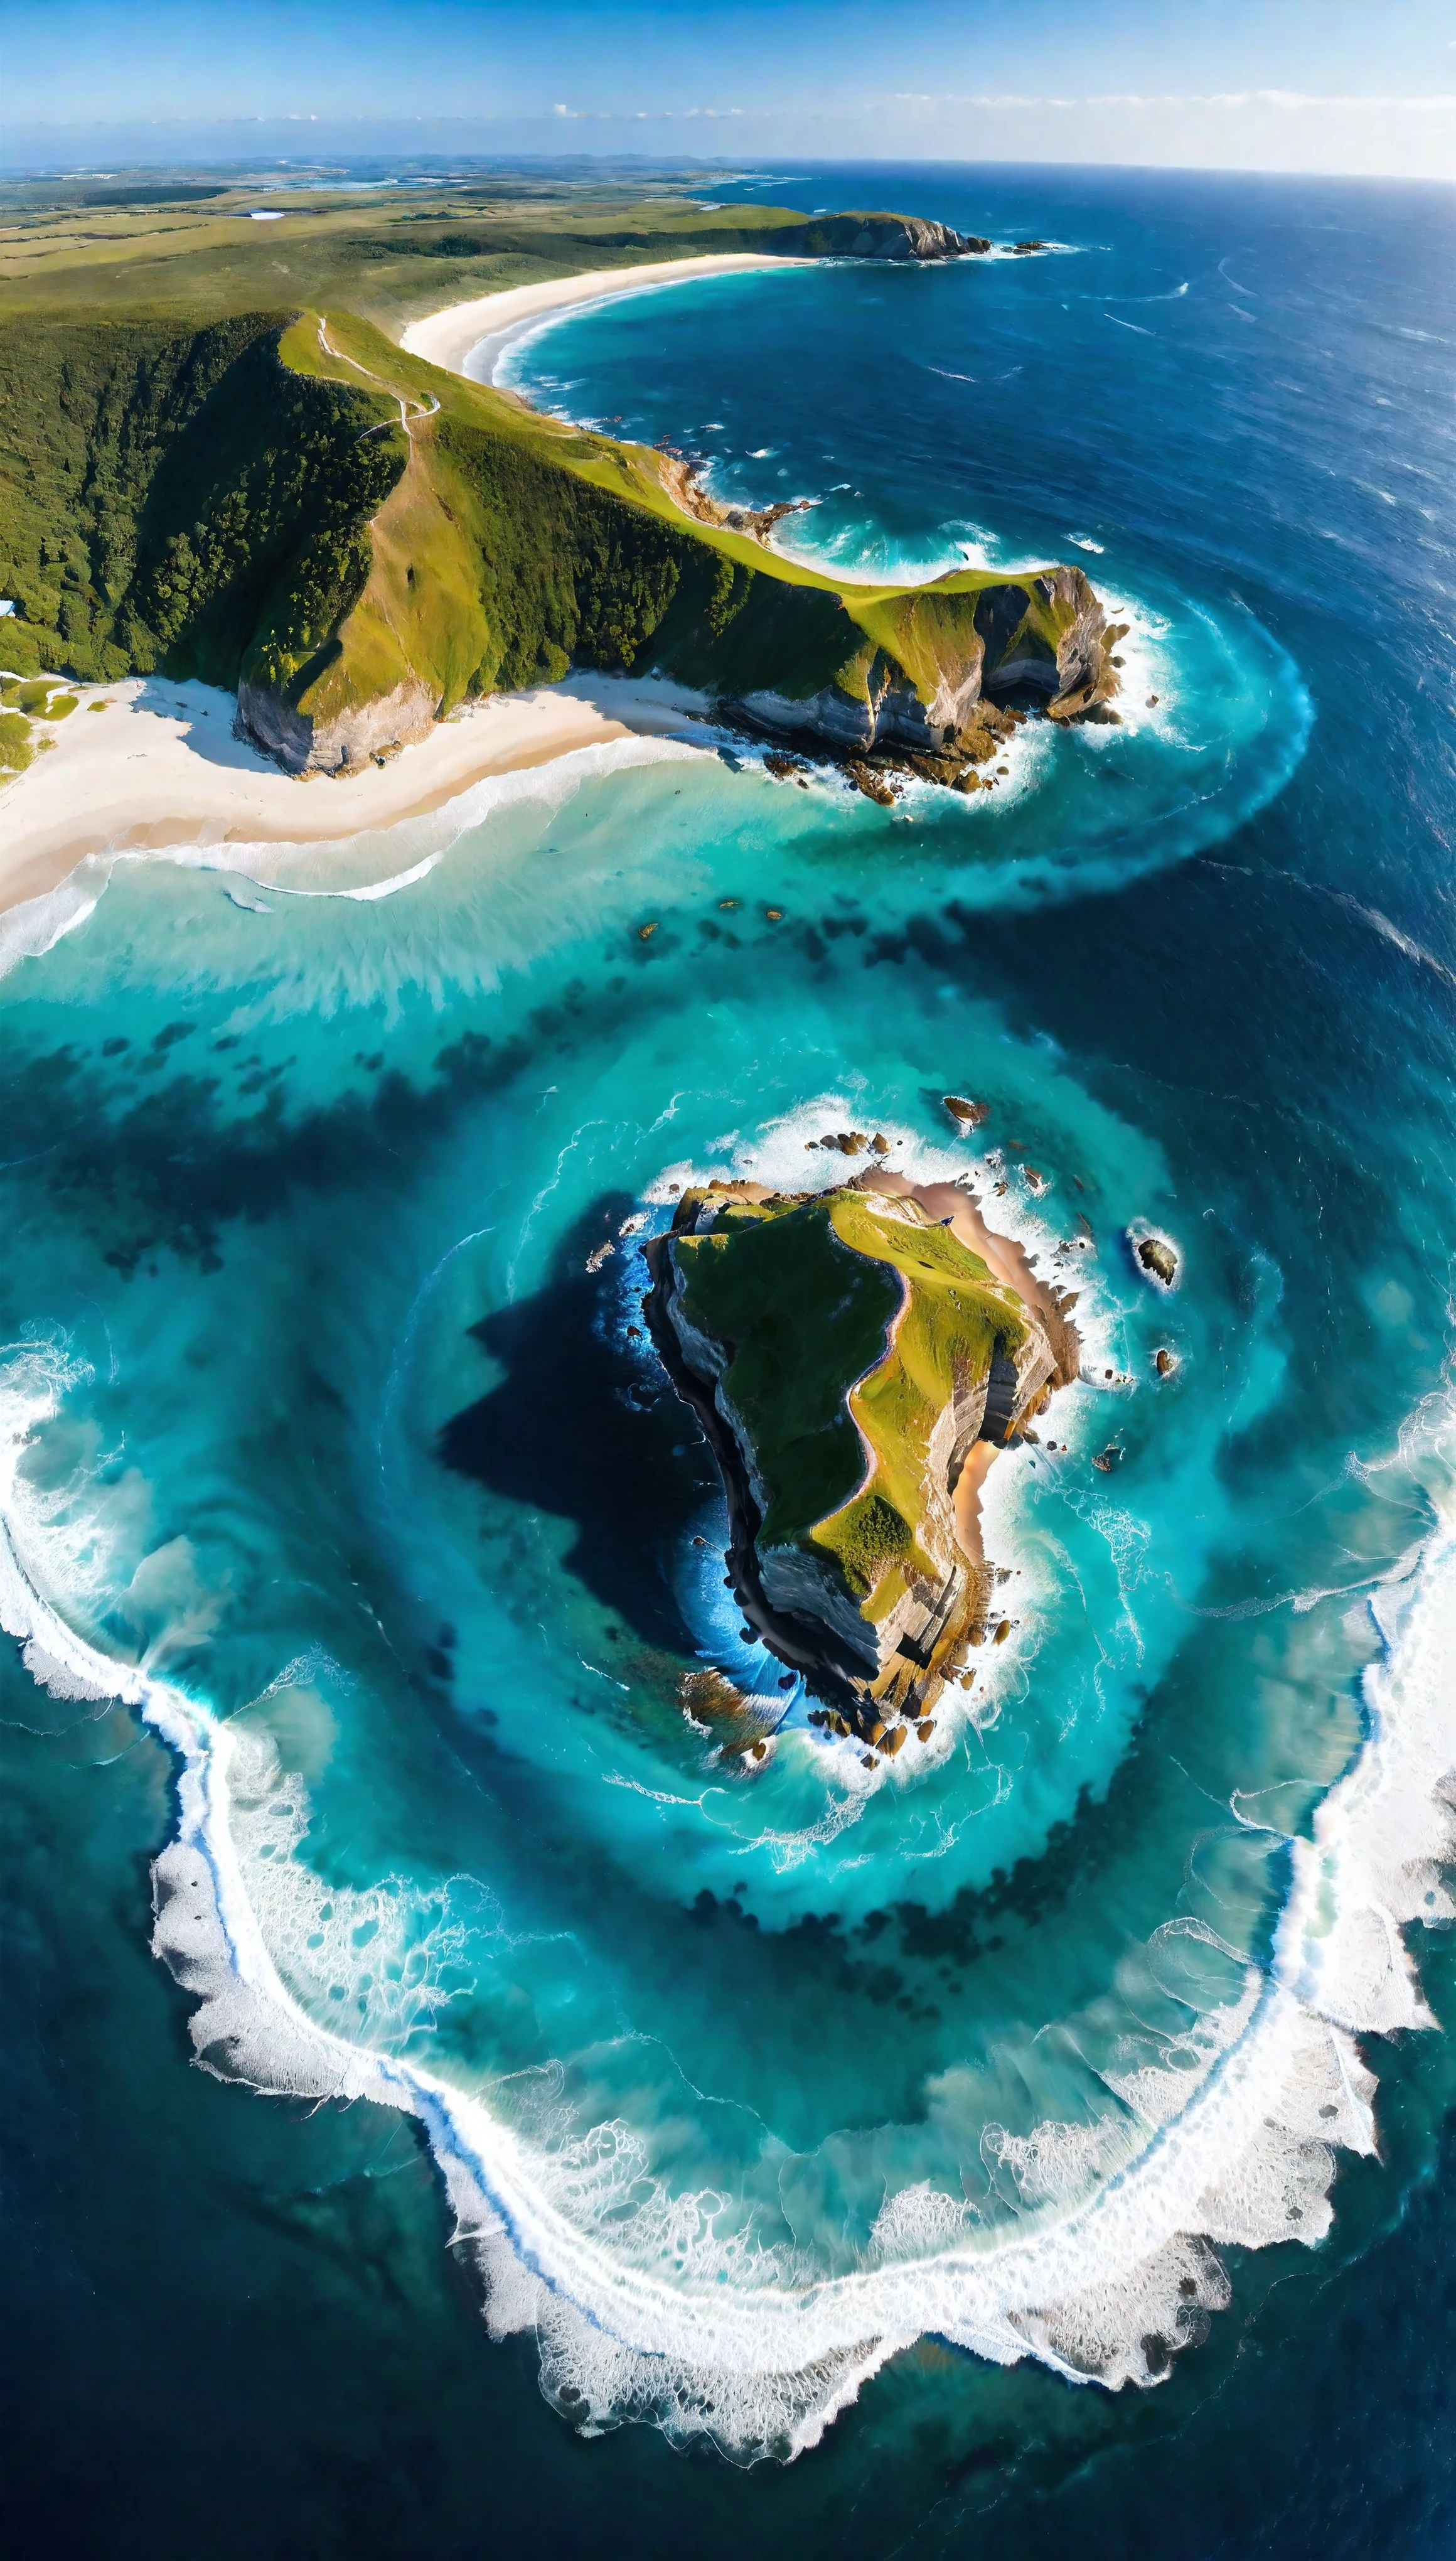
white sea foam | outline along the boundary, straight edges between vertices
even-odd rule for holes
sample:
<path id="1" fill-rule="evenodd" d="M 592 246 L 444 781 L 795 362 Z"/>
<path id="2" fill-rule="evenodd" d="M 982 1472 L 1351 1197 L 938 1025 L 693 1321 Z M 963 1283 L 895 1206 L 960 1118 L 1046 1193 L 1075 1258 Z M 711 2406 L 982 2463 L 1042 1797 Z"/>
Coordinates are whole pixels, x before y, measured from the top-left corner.
<path id="1" fill-rule="evenodd" d="M 640 734 L 568 751 L 541 765 L 483 777 L 423 816 L 307 842 L 234 839 L 143 848 L 103 849 L 84 857 L 62 883 L 0 915 L 0 978 L 25 958 L 42 956 L 88 920 L 118 870 L 145 863 L 222 874 L 274 896 L 376 903 L 422 883 L 465 836 L 499 813 L 529 803 L 554 812 L 586 781 L 617 769 L 700 757 L 715 737 L 706 729 L 700 743 Z M 234 896 L 234 904 L 266 916 L 269 907 Z M 358 878 L 383 859 L 392 867 L 377 877 Z M 402 847 L 413 858 L 400 865 Z"/>
<path id="2" fill-rule="evenodd" d="M 864 1124 L 891 1139 L 888 1166 L 919 1184 L 950 1183 L 969 1187 L 987 1228 L 1022 1248 L 1033 1267 L 1064 1283 L 1070 1273 L 1057 1227 L 1037 1194 L 1013 1181 L 998 1149 L 979 1155 L 961 1138 L 935 1143 L 894 1116 L 876 1110 L 864 1092 L 835 1089 L 812 1099 L 749 1134 L 726 1131 L 713 1158 L 700 1163 L 683 1158 L 663 1168 L 644 1196 L 659 1209 L 692 1184 L 746 1176 L 786 1191 L 824 1190 L 845 1179 L 852 1164 L 864 1171 L 862 1160 L 811 1155 L 808 1142 L 825 1131 Z M 936 1711 L 937 1733 L 930 1747 L 909 1759 L 883 1761 L 865 1778 L 858 1749 L 826 1739 L 816 1747 L 847 1792 L 834 1831 L 855 1820 L 870 1796 L 884 1789 L 904 1789 L 948 1756 L 967 1722 L 984 1732 L 996 1722 L 1009 1694 L 1025 1682 L 1021 1628 L 1035 1630 L 1052 1594 L 1033 1552 L 1023 1554 L 1020 1533 L 1032 1452 L 1018 1446 L 1001 1453 L 980 1490 L 981 1525 L 987 1556 L 997 1564 L 1016 1557 L 1017 1591 L 1006 1600 L 1018 1626 L 1011 1643 L 981 1652 L 973 1692 L 944 1691 Z M 1075 1275 L 1078 1293 L 1076 1323 L 1083 1353 L 1082 1376 L 1056 1396 L 1058 1434 L 1077 1449 L 1105 1393 L 1100 1373 L 1124 1374 L 1115 1341 L 1118 1313 L 1096 1283 L 1096 1268 L 1089 1255 Z M 1112 1501 L 1089 1496 L 1084 1507 L 1109 1547 L 1125 1599 L 1142 1569 L 1145 1533 Z M 824 1834 L 819 1825 L 794 1836 L 794 1857 L 807 1854 Z"/>
<path id="3" fill-rule="evenodd" d="M 110 858 L 88 856 L 59 887 L 0 912 L 0 977 L 24 958 L 43 956 L 72 932 L 82 926 L 93 912 L 110 876 Z"/>
<path id="4" fill-rule="evenodd" d="M 1377 1598 L 1384 1658 L 1367 1675 L 1368 1739 L 1318 1810 L 1312 1842 L 1294 1844 L 1292 1881 L 1269 1973 L 1245 1963 L 1240 1998 L 1191 2021 L 1177 2063 L 1106 2081 L 1123 2114 L 1116 2127 L 1045 2126 L 991 2142 L 1021 2211 L 992 2226 L 922 2180 L 888 2200 L 857 2270 L 829 2278 L 797 2251 L 759 2247 L 714 2191 L 675 2196 L 655 2177 L 634 2130 L 616 2121 L 553 2142 L 550 2098 L 536 2121 L 460 2089 L 407 2055 L 414 2017 L 375 2018 L 379 2043 L 358 2042 L 310 2014 L 309 1996 L 332 1991 L 302 1920 L 354 1937 L 362 1907 L 387 1931 L 400 1901 L 390 1879 L 366 1896 L 326 1895 L 296 1857 L 308 1806 L 257 1737 L 145 1667 L 112 1660 L 72 1626 L 48 1592 L 83 1610 L 95 1572 L 23 1462 L 79 1375 L 54 1339 L 14 1346 L 4 1364 L 0 1617 L 43 1679 L 131 1702 L 179 1756 L 178 1833 L 155 1864 L 156 1950 L 196 2000 L 192 2041 L 205 2068 L 262 2091 L 380 2101 L 420 2118 L 485 2282 L 492 2331 L 536 2330 L 546 2394 L 582 2430 L 648 2418 L 680 2440 L 705 2433 L 737 2462 L 808 2448 L 888 2356 L 929 2331 L 1003 2364 L 1032 2353 L 1071 2381 L 1156 2382 L 1228 2296 L 1213 2244 L 1320 2238 L 1331 2222 L 1332 2146 L 1373 2149 L 1372 2081 L 1353 2042 L 1358 2032 L 1430 2023 L 1400 1928 L 1453 1914 L 1439 1871 L 1454 1845 L 1448 1775 L 1456 1758 L 1451 1660 L 1456 1622 L 1456 1521 L 1447 1516 L 1410 1571 Z"/>

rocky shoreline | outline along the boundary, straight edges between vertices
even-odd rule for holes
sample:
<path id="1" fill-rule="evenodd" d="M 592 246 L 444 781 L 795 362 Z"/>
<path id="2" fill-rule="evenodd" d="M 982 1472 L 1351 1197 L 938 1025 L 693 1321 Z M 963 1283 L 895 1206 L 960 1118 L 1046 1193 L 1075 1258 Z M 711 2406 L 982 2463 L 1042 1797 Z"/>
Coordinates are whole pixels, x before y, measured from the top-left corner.
<path id="1" fill-rule="evenodd" d="M 802 782 L 814 769 L 837 769 L 866 797 L 887 808 L 897 804 L 909 779 L 921 779 L 966 795 L 995 788 L 1010 777 L 1010 768 L 999 762 L 1028 722 L 1045 718 L 1061 728 L 1083 724 L 1121 725 L 1110 699 L 1119 682 L 1110 665 L 1105 676 L 1089 682 L 1071 703 L 1001 703 L 983 698 L 969 719 L 940 747 L 917 748 L 891 739 L 857 749 L 841 748 L 810 728 L 765 730 L 740 702 L 718 706 L 720 722 L 735 729 L 745 742 L 760 742 L 767 733 L 794 742 L 771 750 L 761 760 L 774 780 Z M 1113 625 L 1104 637 L 1107 655 L 1125 635 L 1127 625 Z"/>
<path id="2" fill-rule="evenodd" d="M 814 1202 L 820 1194 L 771 1194 L 758 1184 L 716 1182 L 679 1200 L 672 1229 L 643 1248 L 652 1281 L 642 1305 L 651 1341 L 677 1393 L 697 1416 L 719 1467 L 729 1517 L 726 1581 L 750 1632 L 824 1703 L 811 1719 L 866 1747 L 867 1767 L 897 1753 L 912 1736 L 926 1743 L 934 1732 L 933 1710 L 948 1680 L 973 1684 L 970 1649 L 1011 1632 L 994 1611 L 995 1572 L 980 1555 L 975 1516 L 986 1459 L 1029 1427 L 1054 1389 L 1076 1375 L 1080 1346 L 1065 1314 L 1020 1301 L 1027 1327 L 1015 1359 L 997 1354 L 985 1379 L 958 1386 L 936 1423 L 927 1456 L 924 1523 L 934 1578 L 915 1580 L 879 1624 L 868 1622 L 825 1562 L 794 1547 L 760 1548 L 766 1493 L 722 1381 L 733 1349 L 699 1333 L 683 1306 L 683 1282 L 673 1245 L 735 1198 L 788 1209 Z M 912 1224 L 949 1225 L 937 1188 L 933 1208 L 905 1178 L 889 1173 L 872 1138 L 870 1168 L 845 1188 L 902 1201 Z M 984 1461 L 970 1463 L 979 1443 L 988 1444 Z M 963 1478 L 970 1510 L 956 1498 Z"/>
<path id="3" fill-rule="evenodd" d="M 801 747 L 772 748 L 762 759 L 765 770 L 776 780 L 804 783 L 810 772 L 827 768 L 841 772 L 864 796 L 884 807 L 893 807 L 902 796 L 906 781 L 916 777 L 966 794 L 995 787 L 1010 774 L 1006 767 L 987 772 L 1031 716 L 1028 712 L 985 703 L 945 752 L 921 751 L 893 744 L 875 745 L 861 752 L 837 751 L 832 744 L 807 732 L 789 733 L 804 742 Z M 739 705 L 724 705 L 720 712 L 725 723 L 737 728 L 745 743 L 762 741 L 763 730 L 749 726 Z"/>

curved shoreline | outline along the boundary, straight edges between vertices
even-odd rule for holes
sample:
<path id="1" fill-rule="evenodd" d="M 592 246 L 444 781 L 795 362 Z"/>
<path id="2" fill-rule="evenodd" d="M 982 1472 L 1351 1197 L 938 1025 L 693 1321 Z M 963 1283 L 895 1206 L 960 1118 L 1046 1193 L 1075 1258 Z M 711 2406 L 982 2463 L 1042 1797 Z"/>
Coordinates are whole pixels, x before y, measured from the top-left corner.
<path id="1" fill-rule="evenodd" d="M 663 261 L 570 275 L 522 287 L 510 288 L 445 307 L 405 326 L 399 342 L 404 351 L 470 380 L 491 383 L 498 359 L 519 335 L 558 312 L 714 275 L 792 267 L 816 262 L 806 259 L 745 253 Z M 485 372 L 470 368 L 468 358 L 489 347 Z"/>
<path id="2" fill-rule="evenodd" d="M 681 685 L 585 676 L 528 693 L 493 695 L 463 707 L 386 764 L 341 776 L 314 776 L 328 788 L 300 801 L 299 778 L 231 734 L 235 705 L 222 690 L 153 676 L 89 685 L 63 678 L 79 708 L 53 736 L 54 749 L 0 787 L 0 914 L 54 891 L 90 854 L 234 842 L 305 845 L 356 836 L 436 812 L 486 778 L 547 765 L 581 749 L 635 736 L 679 736 L 703 704 Z M 684 259 L 577 274 L 447 305 L 408 326 L 400 339 L 404 350 L 464 376 L 465 359 L 487 339 L 498 354 L 521 332 L 557 310 L 723 273 L 754 271 L 812 262 L 746 254 Z M 127 715 L 98 733 L 85 716 L 91 704 L 108 704 Z"/>
<path id="3" fill-rule="evenodd" d="M 317 775 L 310 790 L 261 752 L 233 736 L 233 696 L 193 681 L 175 686 L 149 676 L 89 687 L 68 681 L 79 707 L 56 732 L 54 748 L 0 789 L 0 915 L 50 894 L 88 856 L 184 846 L 329 844 L 388 829 L 444 809 L 485 780 L 545 766 L 580 751 L 636 737 L 684 737 L 702 706 L 690 690 L 665 683 L 588 675 L 555 688 L 492 696 L 467 704 L 385 764 L 340 776 Z M 397 867 L 394 854 L 384 853 L 378 878 Z M 106 722 L 87 716 L 92 705 L 106 707 Z"/>
<path id="4" fill-rule="evenodd" d="M 919 2253 L 873 2246 L 860 2267 L 800 2284 L 678 2285 L 572 2214 L 545 2156 L 433 2064 L 354 2044 L 315 2018 L 283 1982 L 252 1902 L 230 1818 L 239 1730 L 146 1669 L 112 1660 L 76 1632 L 35 1580 L 17 1518 L 14 1434 L 0 1456 L 0 1612 L 41 1685 L 132 1704 L 180 1762 L 178 1822 L 154 1866 L 154 1950 L 192 1999 L 191 2042 L 204 2068 L 266 2094 L 323 2099 L 367 2098 L 419 2118 L 485 2287 L 492 2334 L 538 2330 L 547 2398 L 579 2428 L 648 2417 L 678 2442 L 705 2435 L 735 2463 L 806 2452 L 890 2356 L 932 2333 L 1000 2366 L 1032 2356 L 1069 2384 L 1156 2385 L 1230 2298 L 1217 2246 L 1320 2241 L 1333 2219 L 1334 2148 L 1373 2155 L 1375 2079 L 1360 2059 L 1358 2034 L 1431 2026 L 1412 1959 L 1389 1925 L 1449 1916 L 1449 1900 L 1419 1893 L 1450 1853 L 1451 1815 L 1439 1784 L 1450 1754 L 1421 1715 L 1453 1553 L 1448 1528 L 1427 1543 L 1382 1633 L 1383 1660 L 1365 1675 L 1373 1727 L 1355 1763 L 1319 1804 L 1313 1844 L 1296 1842 L 1293 1875 L 1268 1963 L 1247 1962 L 1240 1998 L 1201 2040 L 1193 2088 L 1171 2073 L 1167 2115 L 1126 2086 L 1136 2130 L 1126 2157 L 1088 2193 L 987 2233 L 962 2213 Z M 1379 1802 L 1398 1772 L 1415 1818 L 1393 1873 Z M 22 1398 L 24 1435 L 55 1412 L 59 1382 Z M 1300 2175 L 1268 2192 L 1270 2139 Z M 1384 1973 L 1371 1980 L 1367 1941 L 1372 1917 L 1387 1953 Z M 763 2386 L 773 2387 L 774 2436 L 762 2427 Z M 1334 1928 L 1325 1902 L 1339 1857 Z"/>

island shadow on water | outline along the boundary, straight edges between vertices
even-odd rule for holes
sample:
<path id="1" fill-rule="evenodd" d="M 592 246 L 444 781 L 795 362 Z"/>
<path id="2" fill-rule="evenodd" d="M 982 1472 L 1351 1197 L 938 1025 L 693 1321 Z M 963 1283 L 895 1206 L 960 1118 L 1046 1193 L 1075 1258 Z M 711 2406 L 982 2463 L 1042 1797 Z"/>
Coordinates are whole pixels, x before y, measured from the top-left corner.
<path id="1" fill-rule="evenodd" d="M 480 1319 L 469 1332 L 505 1373 L 494 1389 L 442 1425 L 436 1446 L 443 1464 L 512 1504 L 571 1521 L 576 1535 L 565 1564 L 601 1606 L 617 1615 L 643 1643 L 694 1661 L 698 1640 L 686 1622 L 675 1590 L 674 1555 L 721 1483 L 697 1420 L 655 1366 L 644 1326 L 640 1352 L 624 1338 L 616 1321 L 620 1267 L 613 1258 L 593 1273 L 586 1261 L 637 1206 L 626 1193 L 608 1193 L 589 1206 L 561 1243 L 548 1281 L 538 1292 Z M 614 1253 L 637 1253 L 630 1240 Z"/>

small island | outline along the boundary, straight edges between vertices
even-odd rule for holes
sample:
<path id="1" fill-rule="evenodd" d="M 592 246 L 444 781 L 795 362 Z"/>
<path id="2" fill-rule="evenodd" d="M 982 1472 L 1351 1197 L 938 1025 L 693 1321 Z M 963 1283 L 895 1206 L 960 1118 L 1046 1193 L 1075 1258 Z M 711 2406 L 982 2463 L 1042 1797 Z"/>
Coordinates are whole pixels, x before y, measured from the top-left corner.
<path id="1" fill-rule="evenodd" d="M 850 1183 L 812 1194 L 771 1193 L 758 1184 L 715 1182 L 682 1195 L 670 1231 L 645 1248 L 653 1283 L 643 1303 L 653 1341 L 677 1390 L 699 1417 L 723 1474 L 729 1514 L 728 1579 L 747 1623 L 826 1705 L 824 1720 L 888 1757 L 934 1730 L 930 1714 L 948 1679 L 966 1677 L 968 1649 L 990 1631 L 993 1580 L 981 1554 L 977 1503 L 986 1465 L 1077 1372 L 1078 1344 L 1065 1307 L 1026 1275 L 1026 1293 L 1004 1275 L 1025 1266 L 1016 1249 L 979 1231 L 971 1198 L 951 1185 L 919 1188 L 878 1167 Z M 980 1233 L 1000 1272 L 967 1240 Z"/>

